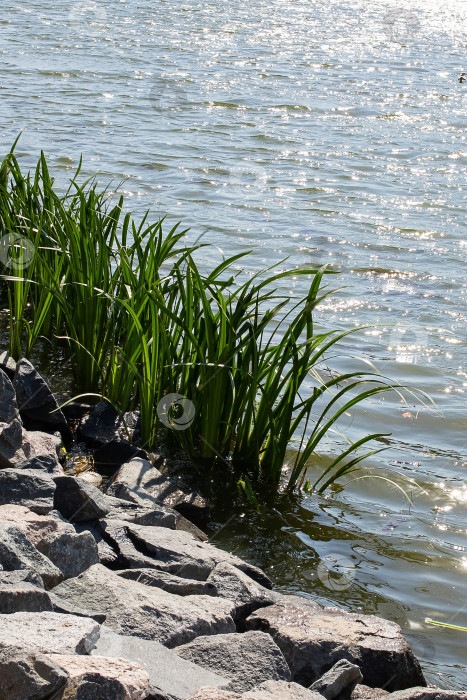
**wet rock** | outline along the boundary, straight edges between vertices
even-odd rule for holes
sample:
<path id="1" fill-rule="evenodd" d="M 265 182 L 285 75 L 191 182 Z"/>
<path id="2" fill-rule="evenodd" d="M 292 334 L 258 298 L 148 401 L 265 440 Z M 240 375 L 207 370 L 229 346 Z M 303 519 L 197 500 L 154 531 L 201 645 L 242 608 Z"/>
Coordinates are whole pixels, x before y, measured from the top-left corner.
<path id="1" fill-rule="evenodd" d="M 55 484 L 53 480 L 49 475 L 33 469 L 14 469 L 9 468 L 0 470 L 0 505 L 9 504 L 23 505 L 37 513 L 49 513 L 53 508 L 53 501 L 55 489 Z"/>
<path id="2" fill-rule="evenodd" d="M 257 611 L 246 620 L 246 629 L 269 632 L 281 649 L 291 669 L 294 680 L 307 686 L 319 679 L 333 664 L 342 659 L 346 659 L 360 667 L 365 684 L 374 687 L 385 687 L 389 690 L 401 689 L 425 683 L 420 666 L 397 624 L 372 616 L 353 614 L 333 609 L 315 609 L 282 604 L 278 604 Z"/>
<path id="3" fill-rule="evenodd" d="M 33 613 L 19 612 L 7 615 L 0 615 L 0 648 L 4 645 L 33 648 L 42 652 L 80 654 L 89 654 L 99 637 L 100 626 L 92 619 L 46 611 Z"/>
<path id="4" fill-rule="evenodd" d="M 26 430 L 43 430 L 53 432 L 57 430 L 61 433 L 63 440 L 67 443 L 71 442 L 72 438 L 70 429 L 62 412 L 58 408 L 58 404 L 48 385 L 27 359 L 23 358 L 17 363 L 15 376 L 13 381 L 19 410 Z"/>
<path id="5" fill-rule="evenodd" d="M 229 601 L 203 596 L 188 596 L 182 598 L 159 589 L 146 586 L 140 583 L 124 579 L 98 563 L 76 578 L 67 580 L 54 589 L 54 593 L 64 599 L 81 607 L 107 614 L 106 624 L 117 633 L 156 640 L 168 647 L 176 646 L 187 642 L 200 635 L 225 633 L 234 631 L 235 627 L 231 615 L 232 605 Z"/>
<path id="6" fill-rule="evenodd" d="M 123 578 L 136 581 L 147 586 L 155 587 L 180 596 L 195 595 L 209 595 L 207 589 L 206 583 L 199 581 L 178 577 L 168 572 L 150 568 L 142 569 L 129 569 L 116 571 L 117 574 Z"/>
<path id="7" fill-rule="evenodd" d="M 443 690 L 439 688 L 413 687 L 401 691 L 390 693 L 387 700 L 467 700 L 467 692 L 448 690 Z"/>
<path id="8" fill-rule="evenodd" d="M 249 632 L 244 634 L 231 634 L 200 637 L 189 643 L 173 650 L 179 656 L 204 668 L 212 670 L 222 676 L 231 679 L 227 689 L 237 692 L 243 692 L 251 689 L 267 680 L 281 680 L 290 681 L 291 677 L 290 670 L 279 648 L 274 642 L 270 636 L 261 632 Z"/>
<path id="9" fill-rule="evenodd" d="M 65 684 L 68 676 L 66 672 L 51 659 L 42 654 L 30 649 L 11 646 L 2 646 L 0 650 L 0 697 L 4 700 L 45 700 L 55 695 Z"/>
<path id="10" fill-rule="evenodd" d="M 115 520 L 102 519 L 99 524 L 104 533 L 109 536 L 118 548 L 125 568 L 160 568 L 182 577 L 205 581 L 216 565 L 222 562 L 228 563 L 242 571 L 255 581 L 267 587 L 273 586 L 266 575 L 259 569 L 245 562 L 236 556 L 218 549 L 206 542 L 197 541 L 192 535 L 186 532 L 157 527 L 147 527 Z"/>
<path id="11" fill-rule="evenodd" d="M 237 626 L 243 626 L 245 620 L 254 610 L 273 604 L 277 599 L 277 594 L 255 582 L 249 576 L 227 562 L 221 562 L 212 570 L 206 582 L 208 587 L 205 592 L 209 595 L 215 595 L 232 600 L 235 604 L 234 620 Z"/>
<path id="12" fill-rule="evenodd" d="M 345 691 L 349 696 L 353 689 L 363 678 L 360 669 L 357 665 L 351 663 L 345 659 L 341 659 L 328 671 L 318 680 L 313 683 L 309 688 L 324 696 L 328 700 L 332 700 Z"/>
<path id="13" fill-rule="evenodd" d="M 71 522 L 83 522 L 96 520 L 107 514 L 109 510 L 105 497 L 99 490 L 88 483 L 76 477 L 66 476 L 54 478 L 56 487 L 54 499 L 54 507 L 65 517 Z"/>
<path id="14" fill-rule="evenodd" d="M 59 569 L 53 565 L 51 561 L 37 550 L 31 541 L 19 527 L 12 523 L 5 521 L 0 523 L 0 565 L 7 571 L 12 571 L 16 569 L 32 569 L 40 576 L 46 589 L 51 588 L 59 583 L 63 580 L 63 575 Z"/>
<path id="15" fill-rule="evenodd" d="M 121 657 L 140 664 L 149 674 L 151 693 L 157 697 L 170 698 L 170 700 L 185 700 L 200 688 L 204 686 L 210 686 L 217 688 L 225 686 L 229 681 L 213 672 L 199 667 L 179 657 L 159 643 L 154 641 L 119 635 L 103 625 L 101 629 L 101 636 L 91 654 L 108 657 Z"/>
<path id="16" fill-rule="evenodd" d="M 122 658 L 108 658 L 97 656 L 81 656 L 61 654 L 46 654 L 50 662 L 59 666 L 68 676 L 61 700 L 143 700 L 149 696 L 149 677 L 147 673 L 140 665 Z"/>
<path id="17" fill-rule="evenodd" d="M 125 413 L 122 419 L 112 404 L 104 401 L 97 404 L 82 420 L 79 429 L 79 436 L 89 447 L 98 448 L 104 446 L 112 441 L 131 440 L 139 423 L 139 414 L 136 412 Z"/>
<path id="18" fill-rule="evenodd" d="M 52 604 L 49 596 L 43 588 L 37 586 L 17 575 L 22 573 L 14 570 L 10 572 L 0 572 L 0 614 L 9 614 L 17 612 L 39 612 L 48 610 L 52 610 Z"/>
<path id="19" fill-rule="evenodd" d="M 0 369 L 7 375 L 10 380 L 13 380 L 16 371 L 16 367 L 17 363 L 10 355 L 7 351 L 2 351 L 0 354 Z"/>
<path id="20" fill-rule="evenodd" d="M 111 495 L 143 505 L 149 506 L 155 503 L 161 503 L 177 510 L 181 515 L 197 524 L 201 524 L 209 520 L 209 507 L 206 501 L 196 492 L 185 494 L 173 478 L 163 474 L 147 460 L 139 458 L 135 458 L 121 466 L 108 488 L 107 492 Z"/>
<path id="21" fill-rule="evenodd" d="M 77 575 L 99 561 L 97 546 L 94 539 L 90 533 L 77 533 L 72 525 L 64 520 L 57 511 L 53 511 L 47 516 L 39 515 L 24 507 L 12 505 L 0 506 L 0 521 L 7 521 L 14 522 L 27 536 L 40 553 L 45 555 L 62 573 L 66 579 Z"/>

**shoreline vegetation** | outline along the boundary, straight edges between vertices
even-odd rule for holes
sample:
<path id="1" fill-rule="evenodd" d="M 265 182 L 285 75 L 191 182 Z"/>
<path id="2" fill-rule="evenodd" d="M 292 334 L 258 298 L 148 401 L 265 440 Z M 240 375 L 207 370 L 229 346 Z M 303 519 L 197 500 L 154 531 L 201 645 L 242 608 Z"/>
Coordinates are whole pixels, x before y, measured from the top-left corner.
<path id="1" fill-rule="evenodd" d="M 320 445 L 339 433 L 339 420 L 361 402 L 389 391 L 404 391 L 379 374 L 366 369 L 341 375 L 329 369 L 332 353 L 345 347 L 346 336 L 361 329 L 321 331 L 315 325 L 314 312 L 333 291 L 323 284 L 333 272 L 324 268 L 287 269 L 277 272 L 270 267 L 243 281 L 241 265 L 247 251 L 222 260 L 212 271 L 202 271 L 195 259 L 205 245 L 188 246 L 178 225 L 163 235 L 163 220 L 150 224 L 148 213 L 138 225 L 124 209 L 123 197 L 113 198 L 108 188 L 99 189 L 95 177 L 78 185 L 81 162 L 65 194 L 57 194 L 43 153 L 34 172 L 24 176 L 12 150 L 0 166 L 1 298 L 9 313 L 9 353 L 15 360 L 28 356 L 39 343 L 48 343 L 52 352 L 60 353 L 74 378 L 77 400 L 108 401 L 121 417 L 135 410 L 139 411 L 138 446 L 152 452 L 162 440 L 182 451 L 197 470 L 225 473 L 228 482 L 240 487 L 251 502 L 274 499 L 278 493 L 322 493 L 339 479 L 361 468 L 361 462 L 385 448 L 367 446 L 371 442 L 382 443 L 387 435 L 381 432 L 350 441 L 335 453 L 312 484 L 307 478 L 307 466 Z M 308 293 L 298 298 L 276 291 L 281 280 L 299 277 L 307 281 Z M 292 463 L 286 465 L 286 454 L 292 443 L 295 449 Z"/>

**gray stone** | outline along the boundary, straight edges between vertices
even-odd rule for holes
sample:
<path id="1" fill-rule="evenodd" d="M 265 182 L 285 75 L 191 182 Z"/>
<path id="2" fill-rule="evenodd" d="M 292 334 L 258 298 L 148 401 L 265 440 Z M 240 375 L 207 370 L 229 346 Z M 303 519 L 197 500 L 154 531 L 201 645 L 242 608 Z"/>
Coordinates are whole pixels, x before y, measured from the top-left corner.
<path id="1" fill-rule="evenodd" d="M 107 537 L 111 538 L 120 551 L 122 568 L 156 568 L 163 569 L 182 577 L 205 581 L 218 563 L 226 562 L 242 571 L 255 581 L 267 587 L 272 587 L 271 582 L 261 570 L 245 562 L 236 556 L 218 549 L 209 543 L 197 541 L 190 533 L 157 527 L 147 527 L 121 521 L 104 519 L 100 521 L 100 526 Z"/>
<path id="2" fill-rule="evenodd" d="M 112 404 L 104 401 L 97 404 L 88 414 L 83 417 L 79 429 L 80 438 L 84 440 L 88 446 L 96 448 L 104 446 L 112 441 L 131 440 L 133 436 L 138 423 L 139 418 L 136 412 L 125 413 L 122 419 Z"/>
<path id="3" fill-rule="evenodd" d="M 38 612 L 52 610 L 52 604 L 48 594 L 42 587 L 38 587 L 25 578 L 31 579 L 30 571 L 12 571 L 8 572 L 2 571 L 0 574 L 0 614 L 9 614 L 17 612 Z"/>
<path id="4" fill-rule="evenodd" d="M 412 687 L 407 689 L 391 693 L 387 699 L 388 700 L 467 700 L 467 692 L 452 690 L 445 690 L 438 688 L 416 687 Z"/>
<path id="5" fill-rule="evenodd" d="M 61 700 L 143 700 L 149 696 L 149 678 L 147 673 L 140 665 L 122 658 L 113 659 L 96 656 L 80 656 L 64 654 L 48 654 L 47 658 L 53 663 L 59 665 L 68 676 Z"/>
<path id="6" fill-rule="evenodd" d="M 103 537 L 102 533 L 99 529 L 89 522 L 84 523 L 76 523 L 74 526 L 78 532 L 88 532 L 92 535 L 97 546 L 99 561 L 102 564 L 110 568 L 115 569 L 119 567 L 119 554 L 116 547 L 115 550 Z"/>
<path id="7" fill-rule="evenodd" d="M 234 617 L 237 626 L 242 626 L 246 618 L 255 610 L 273 604 L 277 599 L 277 594 L 257 583 L 239 569 L 226 562 L 220 562 L 211 572 L 206 582 L 206 594 L 227 598 L 235 602 L 236 607 Z"/>
<path id="8" fill-rule="evenodd" d="M 107 615 L 106 624 L 117 633 L 156 640 L 169 647 L 176 646 L 187 642 L 200 635 L 225 633 L 235 631 L 235 627 L 231 614 L 233 606 L 230 601 L 204 596 L 187 596 L 182 598 L 159 589 L 122 578 L 98 563 L 76 578 L 69 579 L 55 588 L 54 593 L 67 601 L 85 609 L 90 609 Z"/>
<path id="9" fill-rule="evenodd" d="M 315 682 L 335 663 L 344 658 L 360 667 L 365 685 L 395 690 L 425 683 L 421 668 L 408 643 L 402 635 L 400 627 L 396 624 L 371 615 L 350 614 L 338 609 L 316 609 L 312 607 L 299 607 L 280 603 L 257 611 L 246 620 L 246 629 L 267 631 L 280 647 L 291 669 L 294 680 L 307 686 Z"/>
<path id="10" fill-rule="evenodd" d="M 23 428 L 17 404 L 15 391 L 12 383 L 5 372 L 0 367 L 0 468 L 14 467 L 26 459 L 30 456 L 29 444 L 26 438 L 26 433 Z"/>
<path id="11" fill-rule="evenodd" d="M 100 626 L 93 619 L 46 611 L 33 613 L 21 612 L 5 615 L 0 615 L 0 647 L 4 645 L 10 645 L 33 648 L 42 652 L 80 654 L 89 654 L 99 637 Z"/>
<path id="12" fill-rule="evenodd" d="M 55 488 L 54 482 L 50 476 L 35 470 L 25 469 L 15 469 L 8 468 L 0 470 L 0 505 L 9 504 L 13 504 L 22 505 L 29 508 L 37 513 L 47 513 L 53 509 L 53 500 Z"/>
<path id="13" fill-rule="evenodd" d="M 155 503 L 160 503 L 175 509 L 183 516 L 197 524 L 206 522 L 209 517 L 209 507 L 207 503 L 197 492 L 185 493 L 174 478 L 163 474 L 147 460 L 140 458 L 135 458 L 120 467 L 108 488 L 107 492 L 111 495 L 143 505 L 149 506 Z"/>
<path id="14" fill-rule="evenodd" d="M 180 596 L 193 595 L 210 595 L 209 590 L 209 586 L 204 582 L 178 577 L 168 572 L 150 568 L 142 569 L 133 569 L 119 570 L 115 572 L 120 576 L 126 579 L 136 581 L 145 585 L 160 588 L 166 591 Z"/>
<path id="15" fill-rule="evenodd" d="M 54 458 L 65 457 L 65 455 L 63 443 L 59 433 L 55 434 L 52 434 L 40 431 L 33 431 L 29 430 L 27 435 L 31 448 L 31 457 L 41 458 L 42 457 L 50 457 Z"/>
<path id="16" fill-rule="evenodd" d="M 44 589 L 43 581 L 40 575 L 32 569 L 17 569 L 8 571 L 0 570 L 0 585 L 14 585 L 24 583 L 29 583 L 33 585 L 37 588 Z"/>
<path id="17" fill-rule="evenodd" d="M 83 522 L 96 520 L 107 514 L 109 510 L 105 497 L 97 488 L 86 482 L 76 477 L 68 476 L 60 476 L 55 478 L 55 483 L 56 487 L 54 499 L 54 507 L 58 510 L 71 522 Z"/>
<path id="18" fill-rule="evenodd" d="M 328 671 L 318 680 L 313 683 L 309 688 L 324 696 L 328 700 L 333 700 L 345 690 L 349 696 L 354 686 L 363 679 L 360 669 L 357 665 L 351 663 L 345 659 L 341 659 Z"/>
<path id="19" fill-rule="evenodd" d="M 58 666 L 55 662 L 39 652 L 30 649 L 11 646 L 1 646 L 0 651 L 0 697 L 4 700 L 45 700 L 51 698 L 65 685 L 68 676 L 66 672 Z"/>
<path id="20" fill-rule="evenodd" d="M 59 476 L 64 475 L 64 470 L 56 456 L 49 454 L 43 455 L 37 455 L 29 458 L 25 461 L 17 465 L 17 468 L 32 470 L 34 470 L 55 476 Z M 27 433 L 30 435 L 36 433 Z"/>
<path id="21" fill-rule="evenodd" d="M 60 570 L 53 565 L 51 561 L 37 550 L 31 541 L 21 529 L 14 524 L 9 522 L 4 521 L 0 523 L 0 565 L 7 571 L 11 571 L 17 569 L 32 569 L 40 575 L 46 588 L 51 588 L 62 581 L 63 576 Z"/>
<path id="22" fill-rule="evenodd" d="M 19 412 L 14 388 L 12 383 L 0 365 L 0 422 L 7 424 L 19 419 Z"/>
<path id="23" fill-rule="evenodd" d="M 29 430 L 59 431 L 66 442 L 71 441 L 72 437 L 70 429 L 63 415 L 53 394 L 42 377 L 27 359 L 23 358 L 17 364 L 15 376 L 13 381 L 19 410 L 25 426 Z"/>
<path id="24" fill-rule="evenodd" d="M 170 700 L 185 700 L 200 688 L 207 685 L 216 688 L 224 687 L 229 681 L 213 672 L 202 668 L 179 657 L 158 642 L 134 637 L 119 635 L 103 625 L 101 629 L 101 636 L 91 654 L 115 658 L 121 657 L 140 664 L 149 674 L 151 693 L 157 697 L 170 698 Z"/>
<path id="25" fill-rule="evenodd" d="M 0 354 L 0 369 L 7 375 L 10 380 L 13 380 L 16 371 L 16 367 L 17 363 L 16 362 L 7 351 L 2 351 Z"/>
<path id="26" fill-rule="evenodd" d="M 295 683 L 291 683 L 283 681 L 265 681 L 255 688 L 242 694 L 227 691 L 217 690 L 210 688 L 203 688 L 191 697 L 190 700 L 322 700 L 322 696 Z"/>
<path id="27" fill-rule="evenodd" d="M 183 658 L 204 668 L 212 670 L 222 676 L 230 679 L 228 689 L 237 692 L 243 692 L 251 689 L 267 680 L 278 680 L 291 681 L 290 670 L 281 651 L 269 635 L 259 632 L 249 632 L 244 634 L 231 634 L 200 637 L 189 643 L 176 648 L 174 652 Z"/>
<path id="28" fill-rule="evenodd" d="M 89 532 L 77 533 L 72 525 L 64 520 L 58 511 L 53 511 L 48 515 L 39 515 L 22 506 L 12 505 L 0 506 L 0 521 L 14 522 L 28 537 L 38 551 L 45 555 L 62 573 L 65 579 L 76 576 L 83 571 L 99 561 L 97 546 L 93 537 Z"/>
<path id="29" fill-rule="evenodd" d="M 55 594 L 53 590 L 48 592 L 52 607 L 52 611 L 57 613 L 74 615 L 80 617 L 86 617 L 91 618 L 101 625 L 106 621 L 106 615 L 93 610 L 86 610 L 67 600 Z"/>

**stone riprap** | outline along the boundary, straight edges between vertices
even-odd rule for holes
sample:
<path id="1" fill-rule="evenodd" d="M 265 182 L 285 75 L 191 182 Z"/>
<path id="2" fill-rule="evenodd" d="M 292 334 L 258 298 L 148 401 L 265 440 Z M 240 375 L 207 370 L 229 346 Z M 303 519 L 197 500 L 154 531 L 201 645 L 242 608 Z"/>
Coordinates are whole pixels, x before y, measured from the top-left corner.
<path id="1" fill-rule="evenodd" d="M 198 492 L 185 492 L 180 481 L 166 474 L 162 457 L 149 458 L 138 446 L 138 413 L 126 414 L 123 421 L 107 402 L 94 407 L 73 403 L 59 410 L 53 393 L 28 360 L 15 360 L 0 352 L 0 700 L 292 700 L 410 700 L 467 700 L 467 693 L 427 688 L 419 664 L 397 625 L 379 618 L 322 607 L 310 598 L 276 592 L 264 571 L 212 545 L 198 526 L 209 518 L 209 506 Z M 74 432 L 94 450 L 97 470 L 82 478 L 65 475 L 62 463 L 72 434 L 67 419 L 72 422 Z"/>

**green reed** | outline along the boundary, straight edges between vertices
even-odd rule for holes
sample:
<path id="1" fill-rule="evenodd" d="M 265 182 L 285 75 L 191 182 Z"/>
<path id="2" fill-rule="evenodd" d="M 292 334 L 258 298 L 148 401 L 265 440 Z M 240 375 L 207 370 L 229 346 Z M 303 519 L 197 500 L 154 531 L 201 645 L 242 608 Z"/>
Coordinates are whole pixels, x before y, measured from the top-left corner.
<path id="1" fill-rule="evenodd" d="M 122 196 L 115 203 L 108 190 L 99 190 L 95 178 L 78 185 L 81 162 L 64 196 L 56 193 L 43 153 L 33 174 L 23 175 L 12 150 L 0 167 L 0 233 L 17 242 L 15 258 L 2 271 L 1 283 L 7 293 L 10 317 L 10 352 L 13 357 L 27 356 L 42 336 L 65 345 L 80 393 L 99 392 L 123 412 L 137 407 L 141 410 L 141 441 L 144 447 L 154 449 L 164 429 L 156 407 L 165 395 L 178 393 L 190 400 L 194 406 L 193 420 L 182 429 L 168 431 L 196 463 L 237 473 L 246 490 L 276 492 L 280 487 L 291 491 L 303 485 L 306 490 L 322 492 L 337 479 L 357 469 L 362 459 L 380 450 L 360 451 L 369 441 L 383 438 L 382 434 L 368 435 L 352 443 L 328 465 L 313 484 L 306 481 L 306 468 L 325 439 L 336 429 L 340 418 L 359 403 L 394 387 L 377 374 L 353 372 L 338 377 L 325 369 L 328 356 L 353 331 L 320 331 L 314 325 L 314 311 L 332 291 L 323 288 L 323 279 L 330 271 L 315 268 L 295 269 L 276 274 L 270 268 L 242 282 L 237 268 L 246 252 L 224 259 L 215 269 L 205 273 L 196 262 L 198 248 L 184 245 L 184 232 L 175 227 L 164 236 L 162 221 L 148 225 L 148 214 L 138 225 L 124 209 Z M 308 280 L 308 293 L 298 300 L 277 292 L 279 280 L 293 276 Z M 294 441 L 299 445 L 285 483 L 282 474 L 287 452 Z"/>

